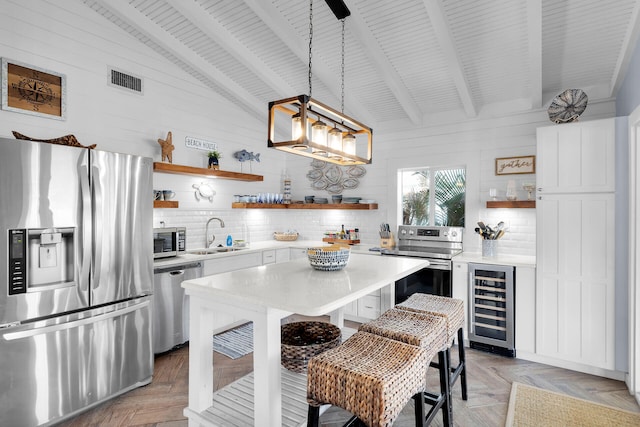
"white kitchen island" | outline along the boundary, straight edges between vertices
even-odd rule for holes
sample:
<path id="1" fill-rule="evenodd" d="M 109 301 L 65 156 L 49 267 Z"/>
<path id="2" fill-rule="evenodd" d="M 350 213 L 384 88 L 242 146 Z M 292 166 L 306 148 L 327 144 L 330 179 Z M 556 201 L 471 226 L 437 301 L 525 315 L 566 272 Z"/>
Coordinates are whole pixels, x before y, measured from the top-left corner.
<path id="1" fill-rule="evenodd" d="M 399 279 L 428 266 L 428 261 L 420 258 L 376 256 L 352 253 L 348 265 L 342 270 L 334 272 L 315 271 L 305 258 L 278 264 L 272 264 L 185 281 L 182 285 L 190 297 L 189 399 L 189 405 L 183 413 L 188 417 L 190 426 L 235 425 L 244 426 L 249 425 L 279 427 L 287 425 L 304 425 L 306 421 L 305 405 L 306 381 L 303 374 L 286 375 L 293 378 L 291 388 L 283 390 L 280 357 L 280 335 L 281 319 L 295 313 L 308 316 L 331 315 L 331 322 L 343 327 L 342 307 L 370 293 L 389 286 Z M 254 321 L 254 370 L 251 381 L 240 384 L 236 389 L 226 387 L 215 394 L 227 392 L 231 395 L 214 401 L 212 335 L 216 317 L 230 315 Z M 253 398 L 251 402 L 236 392 L 253 384 Z M 383 292 L 384 307 L 392 307 L 393 292 Z M 286 400 L 298 400 L 298 411 L 289 411 Z M 304 410 L 300 413 L 300 404 Z"/>

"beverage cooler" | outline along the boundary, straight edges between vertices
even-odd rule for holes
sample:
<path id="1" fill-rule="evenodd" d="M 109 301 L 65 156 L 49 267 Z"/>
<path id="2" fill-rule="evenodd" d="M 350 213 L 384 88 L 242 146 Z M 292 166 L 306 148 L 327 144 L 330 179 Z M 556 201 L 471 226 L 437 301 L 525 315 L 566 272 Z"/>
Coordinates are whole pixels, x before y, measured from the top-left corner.
<path id="1" fill-rule="evenodd" d="M 511 266 L 480 264 L 469 263 L 469 339 L 471 348 L 487 351 L 515 358 L 515 326 L 514 322 L 515 302 L 514 294 L 515 290 L 514 275 L 515 268 Z"/>

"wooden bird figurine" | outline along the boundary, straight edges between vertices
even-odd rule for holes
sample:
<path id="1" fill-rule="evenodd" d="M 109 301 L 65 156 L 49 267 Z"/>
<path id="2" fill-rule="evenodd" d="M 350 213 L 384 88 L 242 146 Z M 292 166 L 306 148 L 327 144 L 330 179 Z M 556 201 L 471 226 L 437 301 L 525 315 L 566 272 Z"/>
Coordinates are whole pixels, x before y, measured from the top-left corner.
<path id="1" fill-rule="evenodd" d="M 161 161 L 165 161 L 165 157 L 169 163 L 172 163 L 172 153 L 175 147 L 172 143 L 172 135 L 171 131 L 169 131 L 165 140 L 161 139 L 156 140 L 161 146 L 162 150 L 162 154 Z"/>

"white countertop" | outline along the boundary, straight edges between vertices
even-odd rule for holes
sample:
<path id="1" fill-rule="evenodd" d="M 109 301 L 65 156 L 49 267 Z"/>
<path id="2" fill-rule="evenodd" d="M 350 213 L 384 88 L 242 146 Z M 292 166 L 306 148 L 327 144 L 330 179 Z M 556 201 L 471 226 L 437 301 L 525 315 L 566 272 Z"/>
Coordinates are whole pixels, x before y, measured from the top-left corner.
<path id="1" fill-rule="evenodd" d="M 272 264 L 229 272 L 186 281 L 181 284 L 188 293 L 204 293 L 213 296 L 281 310 L 309 316 L 316 316 L 326 314 L 399 279 L 428 266 L 428 261 L 419 258 L 399 257 L 380 257 L 373 262 L 370 256 L 353 251 L 347 266 L 340 271 L 330 272 L 314 270 L 306 258 L 277 264 Z"/>
<path id="2" fill-rule="evenodd" d="M 477 252 L 463 252 L 453 258 L 453 261 L 467 262 L 497 265 L 508 265 L 518 267 L 529 267 L 536 268 L 536 256 L 525 256 L 517 255 L 499 254 L 495 257 L 483 257 L 481 253 Z"/>

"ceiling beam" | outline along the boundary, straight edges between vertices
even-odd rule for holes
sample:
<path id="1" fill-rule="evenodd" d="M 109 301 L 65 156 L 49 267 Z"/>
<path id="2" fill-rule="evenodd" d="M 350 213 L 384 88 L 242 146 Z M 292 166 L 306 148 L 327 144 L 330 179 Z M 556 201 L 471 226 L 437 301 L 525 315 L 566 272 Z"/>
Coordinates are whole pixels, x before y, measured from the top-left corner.
<path id="1" fill-rule="evenodd" d="M 95 1 L 119 19 L 126 23 L 160 46 L 168 51 L 178 59 L 194 69 L 207 80 L 231 92 L 239 98 L 243 104 L 237 107 L 250 111 L 251 115 L 261 121 L 266 122 L 268 110 L 263 102 L 248 92 L 210 63 L 205 60 L 175 38 L 141 14 L 137 9 L 126 2 L 102 0 Z"/>
<path id="2" fill-rule="evenodd" d="M 192 1 L 176 0 L 168 0 L 169 4 L 197 27 L 201 31 L 209 37 L 214 40 L 233 57 L 256 75 L 267 84 L 276 92 L 288 96 L 296 92 L 293 87 L 286 82 L 283 78 L 276 73 L 256 55 L 235 37 L 213 16 L 197 3 Z"/>
<path id="3" fill-rule="evenodd" d="M 356 5 L 351 5 L 351 16 L 346 22 L 346 26 L 359 42 L 364 52 L 377 69 L 378 73 L 383 79 L 413 124 L 418 125 L 422 124 L 423 120 L 423 115 L 419 107 L 412 97 L 409 91 L 402 81 L 399 75 L 384 53 L 377 40 L 370 30 L 362 15 Z"/>
<path id="4" fill-rule="evenodd" d="M 446 61 L 459 96 L 462 105 L 467 116 L 471 118 L 477 116 L 477 110 L 474 104 L 470 88 L 464 73 L 463 65 L 457 50 L 449 27 L 447 23 L 448 21 L 440 0 L 423 0 L 431 25 L 436 36 Z"/>
<path id="5" fill-rule="evenodd" d="M 284 18 L 280 14 L 270 3 L 263 0 L 243 0 L 252 10 L 297 57 L 306 65 L 308 64 L 308 40 L 299 36 L 292 27 L 290 23 Z M 325 63 L 318 58 L 314 57 L 313 64 L 313 75 L 321 81 L 334 95 L 337 99 L 341 99 L 341 92 L 330 89 L 337 86 L 335 83 L 337 75 Z M 358 117 L 359 121 L 366 123 L 375 123 L 367 108 L 356 100 L 356 94 L 352 91 L 345 88 L 345 110 L 349 111 L 349 116 Z M 299 93 L 289 94 L 285 96 L 299 95 Z"/>
<path id="6" fill-rule="evenodd" d="M 542 0 L 527 0 L 528 43 L 529 63 L 529 79 L 531 86 L 531 109 L 537 109 L 542 108 L 542 4 Z"/>
<path id="7" fill-rule="evenodd" d="M 623 82 L 627 72 L 630 61 L 637 43 L 640 32 L 640 3 L 636 2 L 630 17 L 629 24 L 621 47 L 619 51 L 619 55 L 616 64 L 611 80 L 609 97 L 615 97 L 617 94 Z"/>

